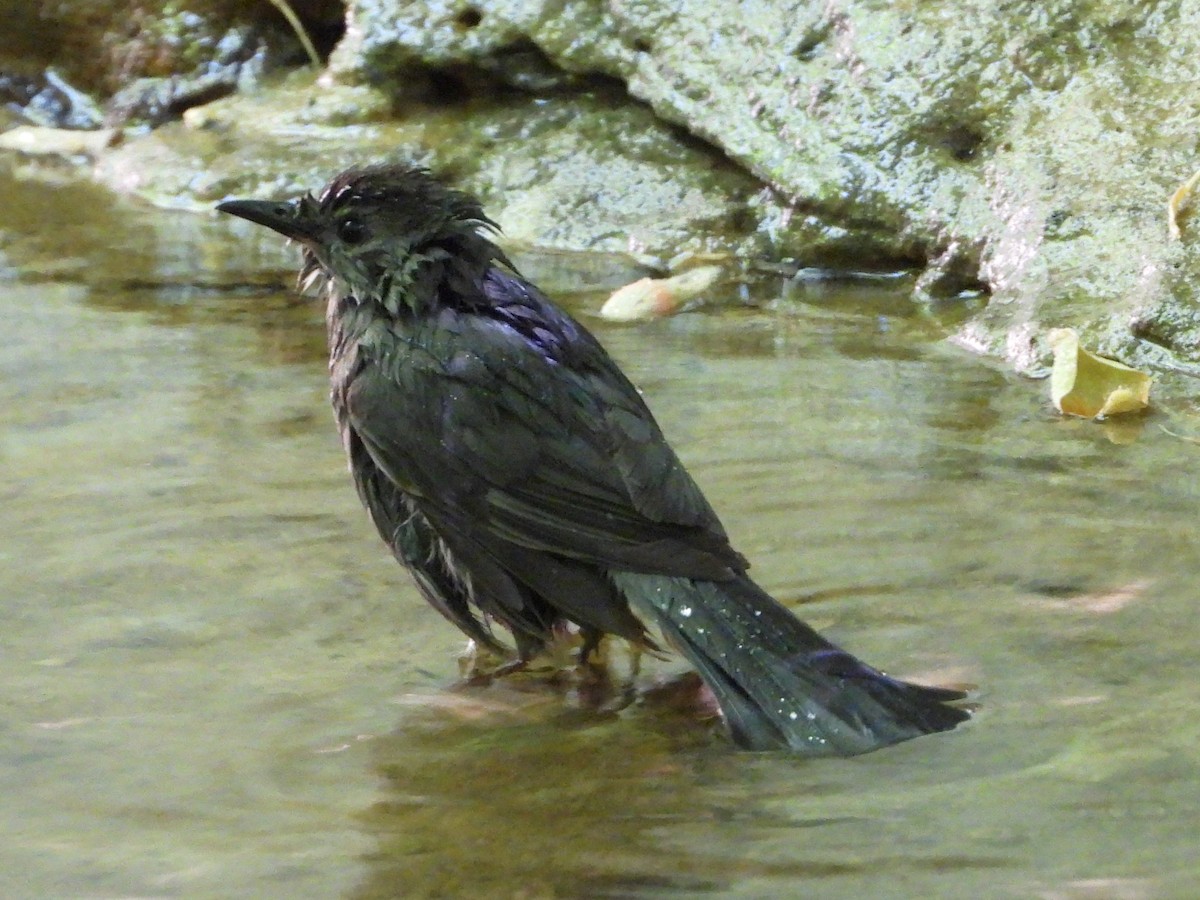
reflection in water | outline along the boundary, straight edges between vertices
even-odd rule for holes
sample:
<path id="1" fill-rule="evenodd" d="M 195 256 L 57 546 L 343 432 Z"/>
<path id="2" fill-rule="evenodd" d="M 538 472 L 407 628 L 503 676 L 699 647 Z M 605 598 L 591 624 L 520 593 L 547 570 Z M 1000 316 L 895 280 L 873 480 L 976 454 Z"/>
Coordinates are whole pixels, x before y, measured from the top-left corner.
<path id="1" fill-rule="evenodd" d="M 571 692 L 513 682 L 456 692 L 458 637 L 419 597 L 379 544 L 354 497 L 327 408 L 320 311 L 290 298 L 292 252 L 230 223 L 145 210 L 91 190 L 33 188 L 2 175 L 0 298 L 0 601 L 0 679 L 8 687 L 0 744 L 0 896 L 812 896 L 1190 896 L 1196 883 L 1194 787 L 1200 775 L 1200 688 L 1193 674 L 1197 532 L 1196 447 L 1149 425 L 1132 444 L 1117 444 L 1091 422 L 1058 420 L 1034 387 L 941 344 L 939 320 L 905 302 L 844 285 L 772 299 L 770 284 L 753 285 L 757 306 L 597 331 L 638 384 L 764 585 L 840 643 L 904 678 L 977 684 L 978 717 L 963 730 L 846 762 L 733 753 L 696 710 L 644 693 L 681 669 L 677 660 L 647 669 L 639 702 L 619 713 L 596 711 Z M 521 263 L 536 279 L 571 284 L 564 260 L 547 280 L 532 259 Z M 585 316 L 597 296 L 566 297 Z"/>
<path id="2" fill-rule="evenodd" d="M 648 707 L 613 717 L 583 710 L 561 693 L 507 682 L 469 693 L 413 698 L 396 733 L 375 742 L 372 757 L 385 782 L 381 798 L 360 818 L 379 845 L 367 858 L 370 874 L 351 896 L 364 900 L 416 896 L 600 897 L 729 895 L 784 896 L 797 884 L 846 878 L 859 887 L 884 884 L 897 871 L 989 873 L 1015 866 L 1008 851 L 963 852 L 925 844 L 902 833 L 916 787 L 935 809 L 946 795 L 929 774 L 904 773 L 916 760 L 867 768 L 878 795 L 845 802 L 856 783 L 853 769 L 774 755 L 733 754 L 686 713 L 686 693 L 699 683 L 686 678 L 653 692 Z M 897 833 L 882 845 L 859 846 L 864 835 L 881 836 Z"/>
<path id="3" fill-rule="evenodd" d="M 456 696 L 458 701 L 407 710 L 402 728 L 376 744 L 372 757 L 385 779 L 384 795 L 361 819 L 380 844 L 370 859 L 371 876 L 353 895 L 362 899 L 407 896 L 625 896 L 647 888 L 666 893 L 699 894 L 725 887 L 732 874 L 687 852 L 664 852 L 655 837 L 656 828 L 718 816 L 720 811 L 706 807 L 695 780 L 703 755 L 682 751 L 678 740 L 654 727 L 657 720 L 641 715 L 636 723 L 564 708 L 565 697 L 553 692 L 518 693 L 501 684 L 475 697 Z"/>

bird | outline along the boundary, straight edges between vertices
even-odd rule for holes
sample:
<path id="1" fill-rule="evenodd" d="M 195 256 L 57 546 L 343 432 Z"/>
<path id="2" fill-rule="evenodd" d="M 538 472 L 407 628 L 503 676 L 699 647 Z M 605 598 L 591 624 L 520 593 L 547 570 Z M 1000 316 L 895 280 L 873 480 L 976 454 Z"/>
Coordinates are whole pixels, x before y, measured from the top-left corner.
<path id="1" fill-rule="evenodd" d="M 590 331 L 522 276 L 497 243 L 500 230 L 477 198 L 406 162 L 388 162 L 344 170 L 319 191 L 282 201 L 243 199 L 222 201 L 216 209 L 268 228 L 300 244 L 300 287 L 314 289 L 325 298 L 332 405 L 354 484 L 383 540 L 411 573 L 427 602 L 480 646 L 512 655 L 496 627 L 510 631 L 519 667 L 569 628 L 582 636 L 581 663 L 607 635 L 656 652 L 659 637 L 688 660 L 712 693 L 733 744 L 748 750 L 780 750 L 807 756 L 851 756 L 954 727 L 969 718 L 962 691 L 893 679 L 825 639 L 754 582 L 715 512 L 666 439 L 642 396 Z"/>

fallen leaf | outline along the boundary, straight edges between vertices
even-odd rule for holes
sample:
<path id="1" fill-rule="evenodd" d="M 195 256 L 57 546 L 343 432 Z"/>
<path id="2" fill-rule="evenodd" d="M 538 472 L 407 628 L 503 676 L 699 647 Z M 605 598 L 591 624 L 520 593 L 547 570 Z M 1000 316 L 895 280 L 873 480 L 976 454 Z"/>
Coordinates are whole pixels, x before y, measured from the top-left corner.
<path id="1" fill-rule="evenodd" d="M 1072 329 L 1053 329 L 1047 337 L 1054 354 L 1051 376 L 1051 398 L 1056 408 L 1064 414 L 1093 418 L 1097 418 L 1138 411 L 1147 407 L 1151 378 L 1147 374 L 1116 361 L 1093 354 L 1080 346 L 1077 333 Z"/>
<path id="2" fill-rule="evenodd" d="M 655 318 L 671 314 L 686 302 L 702 293 L 718 281 L 724 271 L 720 266 L 698 266 L 666 279 L 644 278 L 620 288 L 613 293 L 600 309 L 600 316 L 613 321 L 634 321 Z"/>
<path id="3" fill-rule="evenodd" d="M 1182 240 L 1181 226 L 1190 218 L 1193 211 L 1192 206 L 1192 194 L 1196 186 L 1200 181 L 1200 170 L 1199 170 L 1173 192 L 1168 202 L 1168 223 L 1170 237 L 1175 240 Z"/>

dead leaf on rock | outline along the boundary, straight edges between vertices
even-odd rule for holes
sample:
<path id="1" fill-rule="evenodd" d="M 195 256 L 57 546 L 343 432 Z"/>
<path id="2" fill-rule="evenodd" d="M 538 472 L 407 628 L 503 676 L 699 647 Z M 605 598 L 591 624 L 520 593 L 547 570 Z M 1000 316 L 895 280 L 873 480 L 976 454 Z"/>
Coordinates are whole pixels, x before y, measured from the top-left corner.
<path id="1" fill-rule="evenodd" d="M 1077 333 L 1072 329 L 1053 329 L 1047 337 L 1054 356 L 1051 378 L 1051 398 L 1056 408 L 1065 414 L 1091 418 L 1097 418 L 1139 411 L 1147 407 L 1151 378 L 1145 373 L 1116 361 L 1093 354 L 1080 346 Z"/>
<path id="2" fill-rule="evenodd" d="M 1182 240 L 1182 226 L 1191 216 L 1193 212 L 1192 194 L 1196 186 L 1200 181 L 1200 169 L 1172 193 L 1168 203 L 1168 224 L 1170 237 L 1175 240 Z"/>

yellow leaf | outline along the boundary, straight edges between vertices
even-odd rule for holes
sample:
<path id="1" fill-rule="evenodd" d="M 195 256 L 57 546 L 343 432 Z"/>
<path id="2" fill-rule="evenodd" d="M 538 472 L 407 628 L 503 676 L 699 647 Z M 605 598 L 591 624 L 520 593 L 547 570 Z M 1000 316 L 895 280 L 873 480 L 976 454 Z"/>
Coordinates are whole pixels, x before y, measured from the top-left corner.
<path id="1" fill-rule="evenodd" d="M 1047 337 L 1054 354 L 1051 377 L 1051 398 L 1057 409 L 1064 414 L 1098 418 L 1141 410 L 1147 406 L 1151 379 L 1148 375 L 1116 361 L 1094 355 L 1080 346 L 1077 333 L 1071 329 L 1053 329 Z"/>
<path id="2" fill-rule="evenodd" d="M 1168 202 L 1168 224 L 1170 237 L 1175 240 L 1182 240 L 1182 225 L 1190 218 L 1193 211 L 1192 195 L 1197 183 L 1200 183 L 1200 171 L 1197 171 L 1172 194 Z"/>

